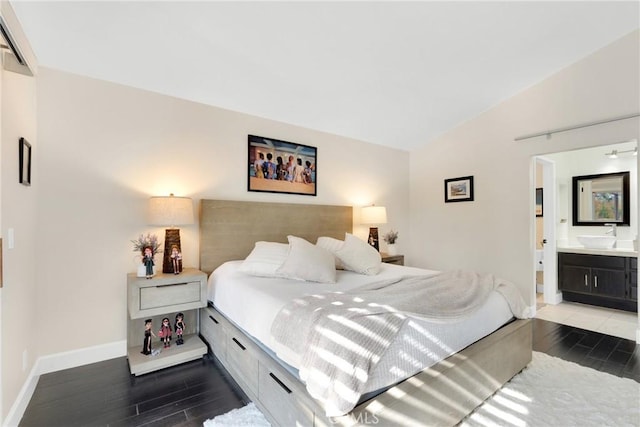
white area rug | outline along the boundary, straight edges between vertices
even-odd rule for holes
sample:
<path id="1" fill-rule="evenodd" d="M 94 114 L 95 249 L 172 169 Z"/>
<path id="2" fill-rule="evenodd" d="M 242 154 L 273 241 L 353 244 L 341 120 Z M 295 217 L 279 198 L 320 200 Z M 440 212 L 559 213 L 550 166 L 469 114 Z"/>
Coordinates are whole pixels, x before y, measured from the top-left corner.
<path id="1" fill-rule="evenodd" d="M 241 408 L 233 410 L 227 413 L 205 421 L 203 425 L 205 427 L 270 427 L 269 423 L 259 409 L 258 409 L 253 402 Z"/>
<path id="2" fill-rule="evenodd" d="M 466 427 L 475 426 L 551 427 L 624 426 L 635 427 L 640 426 L 640 383 L 627 378 L 622 378 L 537 352 L 533 352 L 532 363 L 474 411 L 461 425 Z"/>
<path id="3" fill-rule="evenodd" d="M 460 424 L 465 427 L 494 426 L 523 427 L 581 427 L 624 426 L 635 427 L 640 426 L 640 383 L 601 372 L 537 352 L 533 352 L 533 361 L 524 371 L 515 377 L 500 390 L 486 401 Z M 205 427 L 266 427 L 270 425 L 253 403 L 203 423 Z"/>

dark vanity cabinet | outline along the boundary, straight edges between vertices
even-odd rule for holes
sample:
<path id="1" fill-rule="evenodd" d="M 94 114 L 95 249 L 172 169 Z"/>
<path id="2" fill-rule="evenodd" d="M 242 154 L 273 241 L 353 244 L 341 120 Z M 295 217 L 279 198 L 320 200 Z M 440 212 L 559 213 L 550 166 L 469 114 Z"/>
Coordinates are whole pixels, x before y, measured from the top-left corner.
<path id="1" fill-rule="evenodd" d="M 637 258 L 559 252 L 558 257 L 559 288 L 563 293 L 563 299 L 565 300 L 631 311 L 637 311 Z"/>
<path id="2" fill-rule="evenodd" d="M 636 302 L 638 297 L 637 286 L 637 277 L 638 279 L 637 270 L 637 258 L 630 258 L 630 263 L 629 291 L 630 299 Z"/>

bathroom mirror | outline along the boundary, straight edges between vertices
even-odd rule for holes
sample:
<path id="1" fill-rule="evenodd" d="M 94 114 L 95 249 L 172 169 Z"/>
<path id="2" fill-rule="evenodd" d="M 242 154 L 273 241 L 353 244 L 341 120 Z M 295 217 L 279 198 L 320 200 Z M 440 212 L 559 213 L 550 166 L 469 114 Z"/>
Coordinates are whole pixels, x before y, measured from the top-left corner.
<path id="1" fill-rule="evenodd" d="M 630 210 L 629 171 L 613 173 L 581 176 L 573 176 L 573 226 L 601 226 L 605 224 L 630 225 Z"/>

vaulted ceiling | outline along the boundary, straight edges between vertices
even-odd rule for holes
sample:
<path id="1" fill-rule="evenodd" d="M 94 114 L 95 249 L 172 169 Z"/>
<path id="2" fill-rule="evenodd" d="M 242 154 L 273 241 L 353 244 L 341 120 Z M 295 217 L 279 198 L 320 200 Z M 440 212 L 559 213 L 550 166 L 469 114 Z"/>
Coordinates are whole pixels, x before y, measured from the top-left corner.
<path id="1" fill-rule="evenodd" d="M 10 1 L 41 65 L 62 70 L 383 145 L 409 150 L 428 141 L 640 27 L 638 1 L 446 2 L 301 2 L 125 1 L 52 1 Z"/>

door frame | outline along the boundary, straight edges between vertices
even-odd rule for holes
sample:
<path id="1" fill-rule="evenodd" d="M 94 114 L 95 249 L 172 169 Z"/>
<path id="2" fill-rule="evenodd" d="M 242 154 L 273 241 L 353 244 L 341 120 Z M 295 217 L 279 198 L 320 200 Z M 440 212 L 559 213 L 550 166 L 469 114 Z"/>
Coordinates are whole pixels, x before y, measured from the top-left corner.
<path id="1" fill-rule="evenodd" d="M 535 156 L 536 165 L 540 164 L 543 170 L 542 174 L 543 188 L 543 237 L 547 241 L 543 246 L 543 263 L 544 267 L 543 271 L 544 283 L 543 300 L 545 304 L 559 304 L 562 300 L 562 293 L 558 291 L 557 274 L 556 239 L 557 196 L 555 162 L 543 156 Z M 535 193 L 535 187 L 532 191 Z"/>

